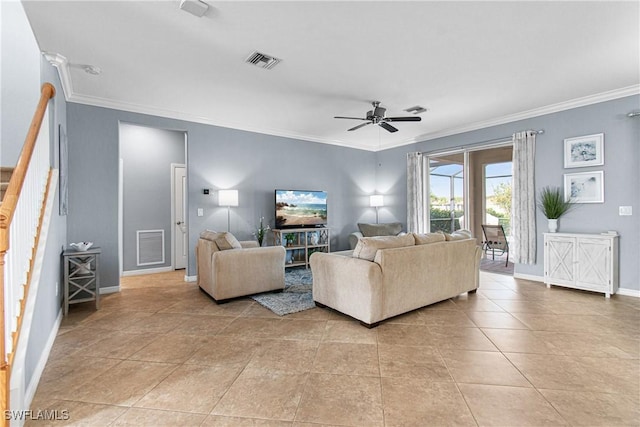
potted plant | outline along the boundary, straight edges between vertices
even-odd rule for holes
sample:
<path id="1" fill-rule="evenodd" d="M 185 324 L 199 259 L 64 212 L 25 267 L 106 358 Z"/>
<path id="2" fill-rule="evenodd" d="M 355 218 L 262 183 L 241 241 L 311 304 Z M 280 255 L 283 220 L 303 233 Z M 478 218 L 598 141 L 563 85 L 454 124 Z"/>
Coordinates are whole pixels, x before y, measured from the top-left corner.
<path id="1" fill-rule="evenodd" d="M 267 231 L 270 229 L 269 225 L 264 225 L 264 217 L 261 217 L 260 220 L 259 225 L 256 230 L 256 233 L 254 233 L 258 241 L 260 247 L 261 247 Z"/>
<path id="2" fill-rule="evenodd" d="M 293 243 L 295 239 L 295 233 L 288 233 L 284 235 L 286 242 L 287 246 L 291 246 Z"/>
<path id="3" fill-rule="evenodd" d="M 538 206 L 548 220 L 549 232 L 553 233 L 557 231 L 557 223 L 558 219 L 574 207 L 574 203 L 569 200 L 565 200 L 559 187 L 554 187 L 548 186 L 541 189 L 539 195 Z"/>

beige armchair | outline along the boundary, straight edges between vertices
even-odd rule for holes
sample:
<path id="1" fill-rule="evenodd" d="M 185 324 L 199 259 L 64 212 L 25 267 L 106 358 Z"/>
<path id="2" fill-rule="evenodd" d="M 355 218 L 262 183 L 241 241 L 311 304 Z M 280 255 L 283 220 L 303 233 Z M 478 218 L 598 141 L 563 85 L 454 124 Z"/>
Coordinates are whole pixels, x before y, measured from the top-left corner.
<path id="1" fill-rule="evenodd" d="M 196 249 L 198 281 L 198 286 L 218 303 L 237 297 L 270 291 L 282 290 L 284 286 L 285 249 L 281 246 L 265 247 L 259 247 L 256 241 L 237 241 L 231 233 L 207 231 L 201 233 Z"/>

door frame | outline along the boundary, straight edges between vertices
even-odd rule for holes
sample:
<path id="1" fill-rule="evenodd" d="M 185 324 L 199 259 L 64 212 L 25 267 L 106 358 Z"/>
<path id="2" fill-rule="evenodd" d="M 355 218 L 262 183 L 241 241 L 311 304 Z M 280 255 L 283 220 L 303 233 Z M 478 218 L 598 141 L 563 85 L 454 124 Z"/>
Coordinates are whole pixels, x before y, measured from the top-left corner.
<path id="1" fill-rule="evenodd" d="M 176 224 L 175 211 L 176 203 L 175 196 L 176 192 L 175 185 L 175 174 L 177 168 L 185 168 L 185 179 L 186 177 L 186 164 L 171 163 L 170 167 L 171 179 L 171 231 L 170 235 L 171 243 L 171 266 L 172 270 L 175 270 L 176 262 L 176 258 L 175 247 L 176 243 L 175 222 Z M 188 187 L 186 187 L 183 196 L 185 204 L 185 220 L 188 219 L 187 196 Z M 187 258 L 185 268 L 185 271 L 188 266 L 188 246 L 187 249 Z M 187 246 L 188 244 L 188 222 L 187 224 Z"/>
<path id="2" fill-rule="evenodd" d="M 491 149 L 509 146 L 514 146 L 510 138 L 491 143 L 469 144 L 471 145 L 450 149 L 446 149 L 423 153 L 424 171 L 424 200 L 427 202 L 424 210 L 424 220 L 425 228 L 430 232 L 430 211 L 431 207 L 430 198 L 430 157 L 436 157 L 462 153 L 464 157 L 463 174 L 463 194 L 464 212 L 465 220 L 469 226 L 469 228 L 475 235 L 477 230 L 473 230 L 473 226 L 470 213 L 471 211 L 469 190 L 470 186 L 469 153 L 471 152 Z"/>

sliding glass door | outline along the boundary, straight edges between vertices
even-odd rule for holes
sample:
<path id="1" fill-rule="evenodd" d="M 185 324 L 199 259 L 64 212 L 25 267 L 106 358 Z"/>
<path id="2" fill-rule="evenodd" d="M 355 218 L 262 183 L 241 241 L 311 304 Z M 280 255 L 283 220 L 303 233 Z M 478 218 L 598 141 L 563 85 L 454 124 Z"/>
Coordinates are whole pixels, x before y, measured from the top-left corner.
<path id="1" fill-rule="evenodd" d="M 429 207 L 428 211 L 430 232 L 443 231 L 449 233 L 465 227 L 465 173 L 464 153 L 453 153 L 455 154 L 432 156 L 428 156 L 429 168 Z"/>
<path id="2" fill-rule="evenodd" d="M 483 242 L 482 224 L 502 224 L 508 234 L 510 218 L 510 194 L 512 147 L 510 142 L 490 146 L 474 147 L 446 152 L 425 154 L 425 161 L 429 171 L 426 186 L 428 193 L 426 199 L 428 204 L 425 216 L 431 232 L 443 231 L 448 233 L 461 229 L 469 229 L 479 242 Z"/>

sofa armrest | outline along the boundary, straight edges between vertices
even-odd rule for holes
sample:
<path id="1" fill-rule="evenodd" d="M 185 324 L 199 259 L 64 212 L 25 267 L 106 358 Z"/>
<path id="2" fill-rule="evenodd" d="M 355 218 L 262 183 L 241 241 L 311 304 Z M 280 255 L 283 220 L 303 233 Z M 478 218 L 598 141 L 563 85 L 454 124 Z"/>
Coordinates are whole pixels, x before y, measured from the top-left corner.
<path id="1" fill-rule="evenodd" d="M 362 259 L 328 253 L 316 252 L 310 259 L 313 278 L 313 297 L 315 301 L 351 316 L 368 324 L 372 324 L 381 320 L 382 306 L 381 290 L 382 280 L 382 272 L 378 264 Z"/>
<path id="2" fill-rule="evenodd" d="M 362 233 L 358 231 L 359 232 L 354 232 L 349 235 L 349 242 L 350 248 L 351 250 L 355 249 L 359 239 L 363 237 Z"/>

